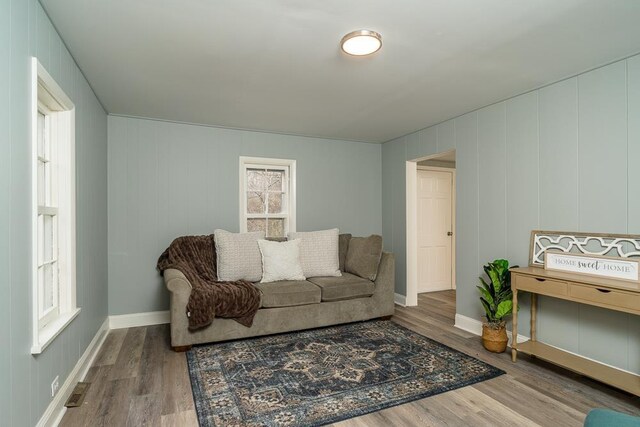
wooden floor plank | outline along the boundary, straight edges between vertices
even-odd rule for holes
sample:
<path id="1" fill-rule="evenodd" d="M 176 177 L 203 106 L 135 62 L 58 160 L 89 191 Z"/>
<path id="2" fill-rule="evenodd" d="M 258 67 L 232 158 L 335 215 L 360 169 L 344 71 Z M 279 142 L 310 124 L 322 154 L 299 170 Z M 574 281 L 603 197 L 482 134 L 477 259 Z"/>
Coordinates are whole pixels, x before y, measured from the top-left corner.
<path id="1" fill-rule="evenodd" d="M 472 388 L 480 393 L 490 397 L 496 401 L 501 402 L 509 402 L 509 406 L 520 414 L 534 422 L 542 426 L 551 425 L 558 419 L 564 419 L 566 425 L 574 425 L 579 426 L 583 425 L 584 419 L 584 412 L 590 408 L 584 408 L 582 412 L 572 407 L 559 402 L 554 398 L 525 386 L 517 381 L 511 375 L 505 375 L 491 381 L 475 384 Z M 546 408 L 542 412 L 540 408 Z"/>
<path id="2" fill-rule="evenodd" d="M 101 402 L 96 415 L 96 425 L 103 426 L 124 426 L 128 417 L 128 406 L 131 399 L 134 380 L 133 378 L 117 379 L 109 381 L 103 393 Z"/>
<path id="3" fill-rule="evenodd" d="M 73 408 L 68 408 L 62 420 L 61 425 L 72 427 L 84 427 L 89 425 L 93 425 L 93 421 L 97 418 L 98 411 L 103 400 L 105 390 L 108 386 L 111 373 L 112 366 L 91 367 L 84 381 L 91 383 L 84 398 L 81 406 Z"/>
<path id="4" fill-rule="evenodd" d="M 133 394 L 140 395 L 144 395 L 156 392 L 160 392 L 162 388 L 163 372 L 164 352 L 159 350 L 163 349 L 166 335 L 168 331 L 167 325 L 156 325 L 147 327 L 147 330 L 140 358 L 140 366 L 139 373 L 136 377 L 136 387 Z"/>
<path id="5" fill-rule="evenodd" d="M 128 415 L 126 422 L 126 427 L 154 427 L 161 424 L 161 402 L 157 393 L 139 396 L 133 396 L 130 400 Z"/>
<path id="6" fill-rule="evenodd" d="M 508 400 L 503 403 L 471 387 L 465 387 L 446 394 L 436 396 L 431 400 L 446 406 L 449 410 L 459 415 L 463 421 L 462 425 L 477 426 L 501 426 L 508 427 L 512 426 L 533 427 L 539 425 L 509 407 L 510 402 Z"/>
<path id="7" fill-rule="evenodd" d="M 417 401 L 412 404 L 415 408 L 421 419 L 425 418 L 434 423 L 434 425 L 451 426 L 460 426 L 465 425 L 464 423 L 465 411 L 456 413 L 449 403 L 450 396 L 457 391 L 452 391 L 447 393 L 442 394 L 440 399 L 438 399 L 438 395 Z"/>
<path id="8" fill-rule="evenodd" d="M 115 364 L 125 338 L 128 329 L 117 329 L 113 330 L 110 330 L 92 366 L 98 366 L 111 365 Z"/>
<path id="9" fill-rule="evenodd" d="M 445 291 L 418 295 L 418 307 L 397 307 L 393 321 L 407 328 L 507 371 L 506 375 L 467 387 L 361 416 L 334 424 L 341 427 L 432 426 L 535 426 L 580 426 L 587 412 L 594 407 L 606 407 L 636 415 L 640 414 L 640 399 L 538 359 L 522 355 L 514 365 L 508 353 L 496 354 L 484 350 L 479 337 L 454 327 L 455 309 L 455 291 Z M 92 383 L 82 406 L 67 411 L 60 425 L 65 426 L 177 426 L 198 426 L 185 354 L 171 351 L 167 325 L 111 330 L 85 380 Z"/>
<path id="10" fill-rule="evenodd" d="M 112 371 L 112 380 L 116 379 L 131 378 L 136 377 L 139 372 L 139 366 L 146 334 L 147 332 L 147 327 L 139 327 L 135 328 L 129 328 L 122 344 L 121 349 Z"/>
<path id="11" fill-rule="evenodd" d="M 187 365 L 187 361 L 184 353 L 178 353 L 170 350 L 165 352 L 162 371 L 163 375 L 163 384 L 165 384 L 162 389 L 162 414 L 166 415 L 174 413 L 183 412 L 194 408 L 193 396 L 191 390 L 191 385 Z"/>
<path id="12" fill-rule="evenodd" d="M 161 416 L 161 427 L 178 427 L 193 426 L 197 426 L 198 424 L 197 416 L 195 410 L 191 410 L 169 414 Z"/>
<path id="13" fill-rule="evenodd" d="M 574 408 L 586 414 L 590 408 L 604 407 L 633 415 L 640 416 L 640 400 L 636 397 L 619 391 L 585 377 L 581 377 L 576 374 L 564 371 L 560 374 L 568 378 L 576 375 L 576 380 L 563 382 L 538 381 L 530 376 L 515 375 L 514 380 L 520 382 L 531 390 L 546 394 L 558 402 Z M 551 366 L 545 362 L 539 362 L 547 364 L 546 369 L 553 370 L 562 368 Z"/>

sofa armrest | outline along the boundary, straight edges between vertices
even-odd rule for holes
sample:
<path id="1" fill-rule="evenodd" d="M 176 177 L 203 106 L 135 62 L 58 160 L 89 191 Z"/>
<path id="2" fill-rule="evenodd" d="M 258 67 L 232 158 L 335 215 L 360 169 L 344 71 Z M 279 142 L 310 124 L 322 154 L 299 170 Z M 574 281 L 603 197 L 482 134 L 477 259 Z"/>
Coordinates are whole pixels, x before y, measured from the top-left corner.
<path id="1" fill-rule="evenodd" d="M 187 306 L 191 292 L 192 287 L 190 283 L 182 272 L 176 269 L 166 269 L 163 274 L 166 287 L 170 292 L 171 344 L 174 348 L 188 347 L 191 343 L 188 334 L 188 327 Z"/>
<path id="2" fill-rule="evenodd" d="M 184 274 L 180 270 L 174 269 L 166 269 L 163 274 L 165 283 L 168 290 L 172 292 L 187 292 L 190 294 L 192 287 L 190 283 Z"/>
<path id="3" fill-rule="evenodd" d="M 395 257 L 393 253 L 383 252 L 380 263 L 377 276 L 375 282 L 375 286 L 374 297 L 380 300 L 380 303 L 384 304 L 389 314 L 393 314 L 394 306 L 395 280 Z"/>

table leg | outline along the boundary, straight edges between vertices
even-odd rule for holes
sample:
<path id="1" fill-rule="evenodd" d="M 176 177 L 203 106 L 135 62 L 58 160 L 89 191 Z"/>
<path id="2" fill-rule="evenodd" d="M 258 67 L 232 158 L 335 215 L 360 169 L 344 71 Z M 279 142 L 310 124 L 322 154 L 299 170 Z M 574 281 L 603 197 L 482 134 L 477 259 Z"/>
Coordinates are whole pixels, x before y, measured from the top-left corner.
<path id="1" fill-rule="evenodd" d="M 513 301 L 512 316 L 512 341 L 511 345 L 512 349 L 512 362 L 516 363 L 517 353 L 517 338 L 518 332 L 517 334 L 518 312 L 517 310 L 518 306 L 518 290 L 514 288 L 513 292 L 512 303 Z"/>
<path id="2" fill-rule="evenodd" d="M 536 326 L 537 322 L 537 294 L 533 293 L 531 295 L 531 323 L 530 327 L 531 341 L 536 341 L 537 339 L 537 330 Z"/>

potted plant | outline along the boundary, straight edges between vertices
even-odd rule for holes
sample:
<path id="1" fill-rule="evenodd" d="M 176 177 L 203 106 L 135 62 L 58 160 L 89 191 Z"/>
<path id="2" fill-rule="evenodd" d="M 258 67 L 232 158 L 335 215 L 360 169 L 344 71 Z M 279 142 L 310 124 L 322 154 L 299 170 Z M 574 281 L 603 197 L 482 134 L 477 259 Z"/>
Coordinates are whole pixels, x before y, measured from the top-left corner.
<path id="1" fill-rule="evenodd" d="M 481 294 L 480 299 L 486 314 L 486 322 L 483 323 L 482 334 L 483 345 L 487 350 L 498 353 L 504 352 L 506 348 L 508 340 L 506 333 L 506 325 L 505 318 L 512 313 L 513 306 L 509 267 L 509 261 L 502 259 L 498 259 L 485 265 L 483 268 L 489 279 L 488 283 L 483 277 L 480 277 L 480 285 L 477 286 Z"/>

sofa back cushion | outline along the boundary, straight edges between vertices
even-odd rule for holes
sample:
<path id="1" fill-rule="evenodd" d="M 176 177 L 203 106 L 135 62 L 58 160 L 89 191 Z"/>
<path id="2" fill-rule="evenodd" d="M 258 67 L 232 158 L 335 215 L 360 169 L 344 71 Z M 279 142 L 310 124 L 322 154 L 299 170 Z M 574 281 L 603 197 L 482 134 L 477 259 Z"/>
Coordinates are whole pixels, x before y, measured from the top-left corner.
<path id="1" fill-rule="evenodd" d="M 375 282 L 379 265 L 382 255 L 382 237 L 378 235 L 372 235 L 368 237 L 352 237 L 349 242 L 345 264 L 345 271 Z"/>
<path id="2" fill-rule="evenodd" d="M 292 232 L 288 234 L 289 240 L 297 239 L 301 239 L 300 250 L 300 256 L 303 270 L 305 277 L 336 276 L 341 276 L 339 265 L 339 256 L 338 252 L 339 244 L 339 230 L 337 228 L 328 230 L 309 232 Z"/>
<path id="3" fill-rule="evenodd" d="M 300 260 L 300 239 L 296 239 L 283 242 L 277 242 L 265 240 L 259 240 L 258 243 L 262 256 L 262 261 L 263 271 L 262 278 L 260 283 L 266 283 L 284 280 L 292 280 L 296 281 L 305 280 L 305 278 Z"/>
<path id="4" fill-rule="evenodd" d="M 217 275 L 219 281 L 230 281 L 243 280 L 254 282 L 261 280 L 262 276 L 262 257 L 257 241 L 265 238 L 265 233 L 260 231 L 247 233 L 233 233 L 223 230 L 218 229 L 214 231 L 214 236 L 217 258 Z"/>
<path id="5" fill-rule="evenodd" d="M 351 234 L 339 234 L 339 267 L 340 271 L 345 272 L 345 265 L 349 242 L 352 236 Z"/>

